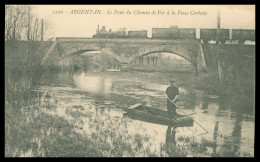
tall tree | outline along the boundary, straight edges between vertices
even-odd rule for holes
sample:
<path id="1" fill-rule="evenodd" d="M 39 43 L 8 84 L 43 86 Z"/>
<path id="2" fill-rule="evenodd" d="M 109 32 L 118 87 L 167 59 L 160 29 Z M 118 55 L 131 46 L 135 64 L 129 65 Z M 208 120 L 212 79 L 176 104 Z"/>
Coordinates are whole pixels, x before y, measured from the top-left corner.
<path id="1" fill-rule="evenodd" d="M 5 40 L 34 40 L 32 41 L 40 40 L 44 40 L 45 36 L 47 39 L 47 34 L 50 34 L 48 30 L 49 24 L 47 20 L 41 20 L 41 23 L 39 20 L 32 12 L 34 8 L 32 6 L 28 5 L 6 5 L 5 8 Z"/>

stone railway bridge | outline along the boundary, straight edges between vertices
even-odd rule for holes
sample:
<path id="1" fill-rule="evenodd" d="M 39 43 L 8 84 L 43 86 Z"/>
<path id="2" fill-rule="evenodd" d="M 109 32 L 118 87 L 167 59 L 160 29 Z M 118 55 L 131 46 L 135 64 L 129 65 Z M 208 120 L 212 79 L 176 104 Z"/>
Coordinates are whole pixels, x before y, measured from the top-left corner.
<path id="1" fill-rule="evenodd" d="M 45 55 L 42 60 L 42 64 L 48 66 L 61 66 L 65 64 L 69 60 L 76 56 L 89 51 L 99 51 L 103 53 L 107 54 L 117 59 L 121 63 L 125 63 L 129 64 L 136 58 L 140 56 L 146 55 L 157 52 L 166 52 L 178 55 L 186 59 L 192 63 L 195 67 L 198 73 L 203 72 L 207 70 L 206 64 L 204 59 L 204 55 L 200 41 L 195 39 L 177 40 L 148 39 L 99 39 L 85 38 L 63 37 L 57 37 L 53 44 Z"/>

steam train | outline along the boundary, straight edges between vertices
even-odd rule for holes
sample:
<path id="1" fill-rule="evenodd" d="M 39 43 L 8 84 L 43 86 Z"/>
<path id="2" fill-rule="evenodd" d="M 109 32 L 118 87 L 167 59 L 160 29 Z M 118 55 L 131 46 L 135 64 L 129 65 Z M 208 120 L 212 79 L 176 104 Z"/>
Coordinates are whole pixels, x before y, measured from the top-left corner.
<path id="1" fill-rule="evenodd" d="M 169 28 L 152 28 L 152 35 L 151 39 L 196 39 L 196 28 L 178 28 L 177 26 L 173 26 Z M 223 44 L 228 40 L 237 41 L 242 44 L 246 41 L 248 40 L 253 41 L 255 41 L 255 30 L 245 29 L 220 29 L 219 39 L 222 44 Z M 92 37 L 95 38 L 148 38 L 147 35 L 147 30 L 131 31 L 125 32 L 125 28 L 118 31 L 111 31 L 113 30 L 106 31 L 104 25 L 101 30 L 97 30 L 97 33 Z M 217 29 L 207 29 L 204 28 L 200 29 L 200 39 L 203 43 L 207 43 L 212 40 L 215 41 L 216 39 L 217 33 Z M 230 36 L 230 32 L 232 33 Z"/>
<path id="2" fill-rule="evenodd" d="M 147 38 L 147 30 L 135 31 L 128 31 L 128 35 L 127 32 L 125 30 L 125 28 L 121 29 L 118 31 L 112 31 L 110 28 L 109 31 L 106 31 L 106 29 L 104 25 L 101 30 L 97 29 L 97 31 L 95 35 L 93 35 L 93 38 Z"/>

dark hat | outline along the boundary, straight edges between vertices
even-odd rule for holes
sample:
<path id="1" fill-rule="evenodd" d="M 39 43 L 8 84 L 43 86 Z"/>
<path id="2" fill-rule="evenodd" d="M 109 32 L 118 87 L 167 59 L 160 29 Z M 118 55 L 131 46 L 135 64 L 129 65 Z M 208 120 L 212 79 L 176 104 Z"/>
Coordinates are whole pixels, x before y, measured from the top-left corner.
<path id="1" fill-rule="evenodd" d="M 174 83 L 175 81 L 174 80 L 170 80 L 170 83 Z"/>

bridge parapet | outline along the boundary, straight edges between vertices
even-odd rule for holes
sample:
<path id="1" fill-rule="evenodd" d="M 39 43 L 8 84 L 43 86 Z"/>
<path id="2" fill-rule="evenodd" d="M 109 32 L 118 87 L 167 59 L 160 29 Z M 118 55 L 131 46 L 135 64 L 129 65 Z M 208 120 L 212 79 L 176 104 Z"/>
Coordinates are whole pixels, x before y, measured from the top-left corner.
<path id="1" fill-rule="evenodd" d="M 195 44 L 200 42 L 200 40 L 196 39 L 161 39 L 143 38 L 137 38 L 139 39 L 133 38 L 126 38 L 108 39 L 96 39 L 85 37 L 57 37 L 56 40 L 58 42 L 64 42 L 77 43 L 81 42 L 94 43 L 113 43 L 130 44 L 134 43 L 155 44 L 153 43 L 158 44 L 156 43 L 163 44 L 184 44 Z"/>

